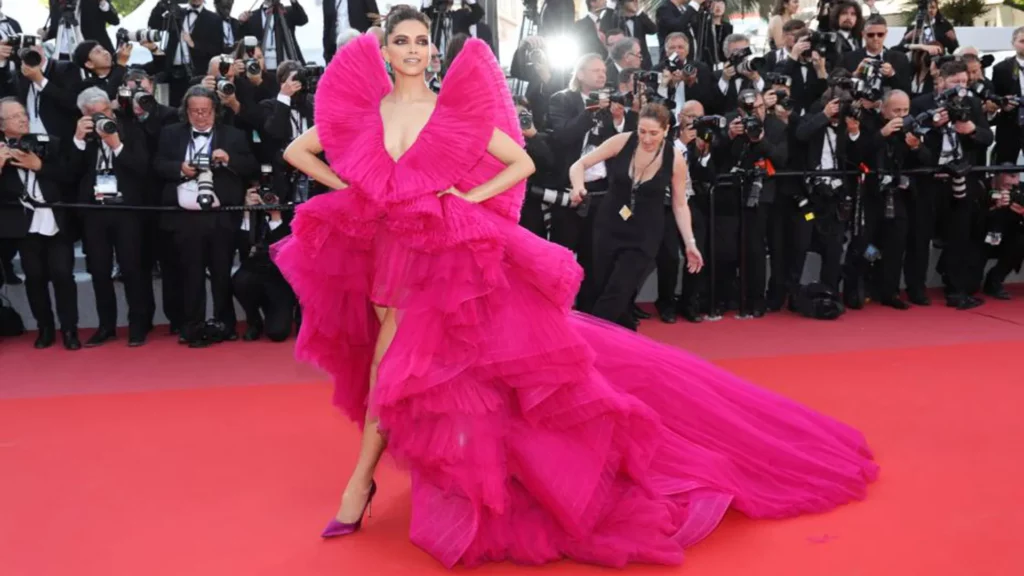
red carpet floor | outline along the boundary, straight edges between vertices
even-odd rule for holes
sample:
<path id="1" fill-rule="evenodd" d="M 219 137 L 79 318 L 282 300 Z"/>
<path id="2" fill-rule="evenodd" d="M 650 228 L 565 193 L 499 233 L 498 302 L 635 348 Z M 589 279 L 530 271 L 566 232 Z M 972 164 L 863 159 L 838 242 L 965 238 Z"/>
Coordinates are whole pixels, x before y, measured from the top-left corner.
<path id="1" fill-rule="evenodd" d="M 73 354 L 57 349 L 34 351 L 29 336 L 0 345 L 0 576 L 421 575 L 446 573 L 432 559 L 408 542 L 409 488 L 407 475 L 385 462 L 378 477 L 381 493 L 364 532 L 349 539 L 322 543 L 317 534 L 333 512 L 357 449 L 357 431 L 329 406 L 329 386 L 317 372 L 292 362 L 290 345 L 232 343 L 200 351 L 178 347 L 170 337 L 158 336 L 142 349 L 127 349 L 123 341 Z M 645 322 L 642 331 L 658 339 L 689 348 L 750 379 L 857 426 L 867 434 L 882 466 L 882 477 L 865 500 L 824 515 L 781 521 L 753 521 L 732 513 L 711 537 L 690 550 L 683 567 L 630 567 L 626 574 L 838 576 L 1013 576 L 1024 574 L 1024 559 L 1016 550 L 1024 513 L 1024 454 L 1019 446 L 1024 435 L 1024 298 L 963 313 L 937 307 L 900 312 L 873 307 L 830 324 L 779 314 L 760 321 L 725 320 L 699 326 Z M 613 572 L 566 562 L 534 570 L 502 564 L 477 570 L 483 574 L 608 574 Z"/>

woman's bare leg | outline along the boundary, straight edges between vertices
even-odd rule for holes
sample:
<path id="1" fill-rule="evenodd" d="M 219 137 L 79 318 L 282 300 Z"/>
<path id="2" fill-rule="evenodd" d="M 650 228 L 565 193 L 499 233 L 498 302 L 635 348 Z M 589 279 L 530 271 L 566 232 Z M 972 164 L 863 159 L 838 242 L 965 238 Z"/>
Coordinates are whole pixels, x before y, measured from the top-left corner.
<path id="1" fill-rule="evenodd" d="M 366 416 L 359 456 L 353 473 L 345 489 L 340 507 L 336 517 L 339 522 L 354 523 L 359 519 L 367 500 L 374 472 L 385 447 L 385 440 L 378 431 L 377 418 L 368 411 Z M 397 327 L 395 309 L 373 306 L 381 325 L 370 369 L 369 381 L 370 397 L 377 382 L 378 368 L 394 337 Z"/>

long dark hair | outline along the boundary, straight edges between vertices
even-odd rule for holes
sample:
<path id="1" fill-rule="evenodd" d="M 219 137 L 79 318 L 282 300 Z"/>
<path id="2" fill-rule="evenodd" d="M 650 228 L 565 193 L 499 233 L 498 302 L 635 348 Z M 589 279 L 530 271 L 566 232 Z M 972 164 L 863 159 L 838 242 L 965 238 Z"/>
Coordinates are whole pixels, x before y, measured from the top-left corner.
<path id="1" fill-rule="evenodd" d="M 214 124 L 220 123 L 222 116 L 222 107 L 218 96 L 216 92 L 201 85 L 194 85 L 188 89 L 182 99 L 178 110 L 180 119 L 183 123 L 190 124 L 188 113 L 188 108 L 189 100 L 193 98 L 207 98 L 212 101 L 214 110 Z"/>

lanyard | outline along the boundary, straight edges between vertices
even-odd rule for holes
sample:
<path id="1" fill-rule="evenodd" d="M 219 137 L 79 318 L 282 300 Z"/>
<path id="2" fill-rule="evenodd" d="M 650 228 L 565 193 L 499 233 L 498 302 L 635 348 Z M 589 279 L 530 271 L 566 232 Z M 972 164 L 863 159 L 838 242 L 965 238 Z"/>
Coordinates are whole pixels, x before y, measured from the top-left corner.
<path id="1" fill-rule="evenodd" d="M 44 201 L 37 189 L 37 177 L 35 172 L 25 169 L 19 169 L 19 174 L 25 187 L 25 195 L 35 201 L 40 202 Z"/>
<path id="2" fill-rule="evenodd" d="M 196 138 L 193 138 L 190 142 L 186 153 L 187 161 L 192 161 L 197 153 L 203 150 L 196 150 Z M 213 132 L 211 131 L 208 136 L 207 142 L 203 147 L 207 156 L 211 155 L 213 136 Z"/>
<path id="3" fill-rule="evenodd" d="M 303 133 L 304 120 L 300 112 L 293 109 L 290 113 L 290 117 L 293 128 L 293 139 L 296 138 Z"/>
<path id="4" fill-rule="evenodd" d="M 101 143 L 98 151 L 97 164 L 97 173 L 110 173 L 113 169 L 113 151 L 108 148 L 105 143 Z"/>

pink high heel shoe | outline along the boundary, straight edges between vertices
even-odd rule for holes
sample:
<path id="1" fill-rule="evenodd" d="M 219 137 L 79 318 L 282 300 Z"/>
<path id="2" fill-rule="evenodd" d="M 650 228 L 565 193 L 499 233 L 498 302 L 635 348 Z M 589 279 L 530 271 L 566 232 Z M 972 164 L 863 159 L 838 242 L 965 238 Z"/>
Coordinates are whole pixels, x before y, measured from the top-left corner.
<path id="1" fill-rule="evenodd" d="M 360 530 L 363 518 L 363 516 L 372 517 L 372 511 L 371 507 L 372 501 L 376 493 L 376 481 L 372 479 L 368 498 L 359 519 L 353 523 L 342 523 L 333 517 L 320 536 L 323 538 L 331 538 L 349 535 Z"/>

